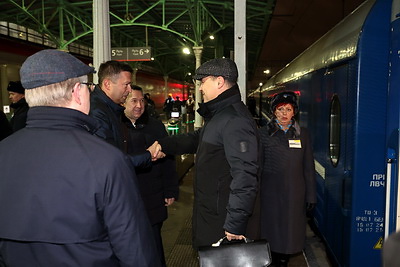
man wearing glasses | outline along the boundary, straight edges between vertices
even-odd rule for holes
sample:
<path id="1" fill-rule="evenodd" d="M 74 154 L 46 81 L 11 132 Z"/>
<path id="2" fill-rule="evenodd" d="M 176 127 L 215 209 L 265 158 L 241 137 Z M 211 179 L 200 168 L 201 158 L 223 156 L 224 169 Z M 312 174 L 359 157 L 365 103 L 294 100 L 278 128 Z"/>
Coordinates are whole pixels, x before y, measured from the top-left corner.
<path id="1" fill-rule="evenodd" d="M 88 115 L 90 108 L 90 86 L 87 75 L 94 72 L 93 68 L 86 65 L 70 54 L 58 50 L 48 49 L 39 52 L 27 58 L 20 70 L 21 82 L 25 89 L 25 97 L 30 107 L 26 127 L 0 142 L 0 266 L 40 266 L 44 267 L 63 266 L 159 266 L 159 261 L 149 222 L 146 216 L 143 204 L 129 159 L 119 150 L 93 135 L 96 128 L 96 121 Z"/>
<path id="2" fill-rule="evenodd" d="M 197 112 L 203 117 L 205 122 L 202 128 L 186 135 L 170 136 L 159 141 L 165 154 L 173 154 L 196 153 L 196 171 L 194 183 L 194 205 L 192 225 L 193 229 L 193 248 L 210 245 L 226 235 L 228 240 L 234 239 L 253 238 L 258 236 L 249 236 L 250 232 L 246 230 L 255 203 L 258 187 L 257 175 L 259 167 L 259 140 L 257 127 L 247 108 L 241 100 L 240 92 L 237 84 L 238 72 L 236 64 L 231 59 L 220 58 L 207 61 L 197 69 L 194 78 L 201 81 L 200 91 L 205 103 L 200 103 Z"/>

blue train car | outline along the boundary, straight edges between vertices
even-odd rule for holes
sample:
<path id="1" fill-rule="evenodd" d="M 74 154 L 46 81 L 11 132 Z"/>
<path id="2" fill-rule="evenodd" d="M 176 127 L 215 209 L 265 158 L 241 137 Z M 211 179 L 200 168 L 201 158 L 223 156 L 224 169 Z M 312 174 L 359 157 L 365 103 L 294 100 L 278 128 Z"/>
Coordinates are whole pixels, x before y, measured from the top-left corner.
<path id="1" fill-rule="evenodd" d="M 284 90 L 296 91 L 299 96 L 300 113 L 298 118 L 301 125 L 307 127 L 312 132 L 317 179 L 318 203 L 314 213 L 314 221 L 336 263 L 340 266 L 381 266 L 381 249 L 385 236 L 396 229 L 397 208 L 396 199 L 398 148 L 399 139 L 400 63 L 400 26 L 398 16 L 400 9 L 400 0 L 367 0 L 351 14 L 258 89 L 251 93 L 258 100 L 260 111 L 265 116 L 269 116 L 269 99 L 275 94 Z M 392 178 L 391 195 L 387 206 L 385 184 L 387 165 Z"/>

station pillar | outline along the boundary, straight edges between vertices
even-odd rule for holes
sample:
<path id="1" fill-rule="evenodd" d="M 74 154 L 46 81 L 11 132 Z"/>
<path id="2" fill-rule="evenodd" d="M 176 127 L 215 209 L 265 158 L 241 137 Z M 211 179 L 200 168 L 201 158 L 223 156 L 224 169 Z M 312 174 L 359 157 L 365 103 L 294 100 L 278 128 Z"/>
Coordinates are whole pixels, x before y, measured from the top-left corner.
<path id="1" fill-rule="evenodd" d="M 107 61 L 111 59 L 111 52 L 110 29 L 109 0 L 97 0 L 93 2 L 93 62 L 94 68 L 98 71 L 100 64 Z M 93 74 L 93 82 L 98 84 L 98 78 L 97 74 Z"/>
<path id="2" fill-rule="evenodd" d="M 195 110 L 197 110 L 199 107 L 199 102 L 203 101 L 202 100 L 202 96 L 199 90 L 200 86 L 200 81 L 195 81 Z M 202 56 L 203 47 L 193 47 L 194 55 L 195 53 L 196 65 L 196 70 L 201 64 L 201 54 Z M 203 123 L 203 120 L 201 116 L 196 111 L 195 113 L 195 120 L 194 125 L 195 129 L 201 128 Z"/>

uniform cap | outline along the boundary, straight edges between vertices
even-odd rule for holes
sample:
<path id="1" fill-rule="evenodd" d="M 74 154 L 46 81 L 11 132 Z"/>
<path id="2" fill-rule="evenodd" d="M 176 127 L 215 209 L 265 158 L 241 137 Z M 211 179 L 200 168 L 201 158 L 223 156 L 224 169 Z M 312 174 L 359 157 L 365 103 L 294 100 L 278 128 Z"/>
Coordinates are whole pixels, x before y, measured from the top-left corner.
<path id="1" fill-rule="evenodd" d="M 21 93 L 19 94 L 24 94 L 24 92 L 25 90 L 20 81 L 10 81 L 7 88 L 7 91 L 12 92 Z"/>
<path id="2" fill-rule="evenodd" d="M 61 82 L 69 79 L 79 77 L 91 73 L 95 73 L 94 68 L 87 65 L 75 57 L 65 52 L 54 49 L 46 49 L 38 52 L 27 58 L 23 64 L 20 70 L 21 81 L 24 88 L 26 89 L 30 89 Z"/>
<path id="3" fill-rule="evenodd" d="M 293 106 L 294 110 L 294 114 L 296 114 L 298 110 L 297 100 L 297 96 L 294 92 L 288 91 L 284 92 L 282 92 L 274 96 L 272 100 L 271 101 L 271 113 L 274 113 L 276 108 L 279 104 L 290 104 Z"/>
<path id="4" fill-rule="evenodd" d="M 218 59 L 213 59 L 202 64 L 195 72 L 194 79 L 199 80 L 203 79 L 205 77 L 210 76 L 214 76 L 216 77 L 221 76 L 228 80 L 236 82 L 238 77 L 238 70 L 235 62 L 230 59 L 224 58 L 216 58 Z"/>

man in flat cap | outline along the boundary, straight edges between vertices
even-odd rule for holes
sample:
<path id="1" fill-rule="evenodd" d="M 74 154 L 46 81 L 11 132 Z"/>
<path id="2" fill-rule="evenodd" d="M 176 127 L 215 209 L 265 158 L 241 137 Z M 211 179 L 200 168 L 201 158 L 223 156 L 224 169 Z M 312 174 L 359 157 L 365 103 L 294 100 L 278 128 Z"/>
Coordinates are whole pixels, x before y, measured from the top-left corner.
<path id="1" fill-rule="evenodd" d="M 136 177 L 129 161 L 121 151 L 93 134 L 96 128 L 96 121 L 88 116 L 90 105 L 90 95 L 88 75 L 95 70 L 66 52 L 50 49 L 39 52 L 27 58 L 20 70 L 21 81 L 25 91 L 25 97 L 30 106 L 26 127 L 0 142 L 0 266 L 139 266 L 159 266 L 151 230 L 137 186 Z"/>
<path id="2" fill-rule="evenodd" d="M 244 235 L 251 238 L 247 229 L 249 219 L 252 214 L 258 189 L 257 175 L 259 166 L 259 139 L 256 125 L 246 106 L 241 100 L 240 92 L 237 84 L 238 72 L 235 62 L 229 59 L 219 58 L 207 62 L 200 66 L 196 71 L 194 78 L 201 81 L 200 89 L 205 103 L 200 103 L 197 111 L 203 117 L 205 122 L 202 128 L 192 133 L 168 137 L 159 141 L 162 147 L 163 152 L 167 154 L 173 154 L 196 153 L 196 173 L 194 183 L 194 205 L 192 226 L 193 230 L 193 248 L 210 245 L 226 235 L 228 239 L 242 239 Z"/>
<path id="3" fill-rule="evenodd" d="M 10 81 L 8 85 L 7 89 L 9 93 L 9 98 L 11 102 L 10 107 L 14 110 L 12 118 L 10 119 L 10 123 L 14 132 L 18 131 L 26 126 L 27 113 L 29 109 L 29 107 L 25 99 L 24 89 L 20 81 Z"/>

